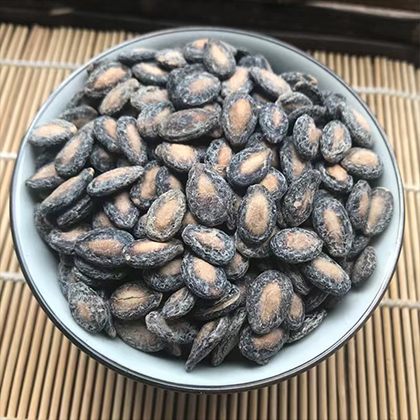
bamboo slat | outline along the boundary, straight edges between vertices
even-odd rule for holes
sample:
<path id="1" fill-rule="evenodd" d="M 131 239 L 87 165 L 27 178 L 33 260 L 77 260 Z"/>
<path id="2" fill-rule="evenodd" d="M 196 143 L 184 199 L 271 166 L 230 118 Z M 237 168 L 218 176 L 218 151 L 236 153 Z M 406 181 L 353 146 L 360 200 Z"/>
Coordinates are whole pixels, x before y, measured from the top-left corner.
<path id="1" fill-rule="evenodd" d="M 226 395 L 196 395 L 172 392 L 137 383 L 111 371 L 90 358 L 69 342 L 49 321 L 24 283 L 10 279 L 10 273 L 20 273 L 10 234 L 8 189 L 20 141 L 36 112 L 55 87 L 70 74 L 69 64 L 81 64 L 109 47 L 135 36 L 121 31 L 97 32 L 89 29 L 28 27 L 0 23 L 0 235 L 0 412 L 0 417 L 27 419 L 68 419 L 219 420 L 343 419 L 416 420 L 420 417 L 420 308 L 420 70 L 409 63 L 390 60 L 385 57 L 359 57 L 320 51 L 312 54 L 360 91 L 361 97 L 373 111 L 388 135 L 401 169 L 405 190 L 406 210 L 406 226 L 402 253 L 385 300 L 366 324 L 349 343 L 321 364 L 294 378 L 259 390 Z M 35 61 L 45 63 L 62 63 L 63 67 L 47 65 L 40 67 L 30 64 Z"/>

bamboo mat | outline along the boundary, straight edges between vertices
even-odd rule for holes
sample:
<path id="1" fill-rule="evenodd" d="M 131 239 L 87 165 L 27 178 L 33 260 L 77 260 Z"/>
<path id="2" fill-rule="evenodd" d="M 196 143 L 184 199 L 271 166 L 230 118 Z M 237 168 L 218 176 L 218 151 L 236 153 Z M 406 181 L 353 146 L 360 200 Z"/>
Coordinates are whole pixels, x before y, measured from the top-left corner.
<path id="1" fill-rule="evenodd" d="M 67 28 L 26 27 L 0 23 L 0 324 L 0 417 L 39 419 L 117 419 L 190 420 L 339 419 L 419 419 L 420 387 L 420 347 L 419 328 L 420 302 L 420 171 L 420 71 L 407 62 L 392 61 L 384 57 L 360 57 L 315 51 L 314 57 L 326 64 L 357 90 L 376 115 L 387 133 L 394 148 L 403 176 L 407 212 L 406 229 L 400 260 L 389 289 L 380 306 L 359 333 L 340 351 L 309 371 L 282 383 L 250 392 L 225 395 L 195 395 L 166 391 L 129 380 L 102 366 L 72 345 L 46 317 L 23 280 L 13 248 L 9 224 L 9 188 L 14 162 L 20 141 L 37 110 L 47 98 L 52 90 L 80 64 L 109 47 L 133 36 L 124 32 L 100 32 Z"/>

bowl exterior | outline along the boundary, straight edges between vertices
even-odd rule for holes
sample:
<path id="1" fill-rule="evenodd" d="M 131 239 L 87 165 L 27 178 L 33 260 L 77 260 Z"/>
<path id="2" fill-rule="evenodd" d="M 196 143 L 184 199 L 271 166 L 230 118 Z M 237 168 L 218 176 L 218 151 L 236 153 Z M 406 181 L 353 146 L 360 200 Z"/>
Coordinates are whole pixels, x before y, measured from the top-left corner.
<path id="1" fill-rule="evenodd" d="M 198 38 L 218 38 L 266 56 L 277 73 L 294 70 L 310 73 L 317 78 L 321 89 L 342 93 L 351 105 L 368 118 L 376 141 L 374 149 L 382 158 L 387 169 L 377 184 L 387 187 L 393 193 L 395 202 L 394 215 L 390 225 L 381 237 L 373 242 L 380 263 L 369 282 L 359 290 L 352 290 L 343 300 L 341 305 L 330 313 L 318 329 L 293 346 L 287 346 L 267 366 L 256 366 L 243 361 L 228 361 L 222 367 L 214 368 L 204 364 L 191 373 L 186 373 L 182 361 L 151 354 L 142 353 L 125 345 L 120 339 L 113 340 L 102 335 L 92 335 L 81 329 L 72 319 L 66 302 L 59 289 L 57 278 L 57 259 L 37 234 L 33 221 L 33 198 L 23 183 L 34 171 L 34 155 L 25 135 L 21 144 L 12 179 L 10 214 L 14 244 L 21 267 L 28 284 L 41 306 L 59 329 L 76 345 L 100 362 L 126 376 L 150 384 L 180 391 L 197 392 L 237 392 L 268 385 L 295 375 L 308 369 L 336 351 L 356 333 L 379 303 L 389 283 L 397 262 L 402 242 L 404 223 L 404 200 L 401 179 L 396 160 L 389 143 L 374 116 L 358 97 L 338 76 L 303 52 L 274 39 L 258 34 L 236 30 L 203 27 L 199 28 L 183 28 L 151 33 L 116 46 L 87 63 L 75 72 L 56 89 L 38 113 L 28 130 L 59 115 L 72 97 L 82 87 L 87 75 L 86 68 L 93 60 L 114 57 L 124 50 L 139 46 L 158 49 L 179 46 Z"/>

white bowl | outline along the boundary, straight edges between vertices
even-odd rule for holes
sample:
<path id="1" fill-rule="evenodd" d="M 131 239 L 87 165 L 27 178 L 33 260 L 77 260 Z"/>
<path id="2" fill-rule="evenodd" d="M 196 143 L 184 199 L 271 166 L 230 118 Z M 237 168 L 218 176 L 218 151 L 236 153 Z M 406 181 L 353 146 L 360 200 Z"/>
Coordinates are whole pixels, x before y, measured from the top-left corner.
<path id="1" fill-rule="evenodd" d="M 85 331 L 76 324 L 71 315 L 66 301 L 60 291 L 57 279 L 57 259 L 38 235 L 33 222 L 34 201 L 24 182 L 35 171 L 34 154 L 27 140 L 27 136 L 23 139 L 15 167 L 11 191 L 11 214 L 12 230 L 16 251 L 25 277 L 39 303 L 58 328 L 76 345 L 100 362 L 124 375 L 143 382 L 180 391 L 227 392 L 246 390 L 274 383 L 308 369 L 336 351 L 361 327 L 378 304 L 387 288 L 398 259 L 402 241 L 404 218 L 404 205 L 402 184 L 395 157 L 387 140 L 377 121 L 355 93 L 338 77 L 325 67 L 303 52 L 269 37 L 237 30 L 210 28 L 182 28 L 148 34 L 121 44 L 105 52 L 95 59 L 116 57 L 120 52 L 136 47 L 146 47 L 158 49 L 181 46 L 194 39 L 212 37 L 226 41 L 237 47 L 244 47 L 250 51 L 263 54 L 270 62 L 277 73 L 294 70 L 305 72 L 317 77 L 321 90 L 328 90 L 343 94 L 349 103 L 368 119 L 376 142 L 374 149 L 380 156 L 386 169 L 377 183 L 387 188 L 392 192 L 395 202 L 394 214 L 388 229 L 373 244 L 377 253 L 379 263 L 373 275 L 364 287 L 350 291 L 337 308 L 331 311 L 320 327 L 303 339 L 289 346 L 285 346 L 267 366 L 259 366 L 245 360 L 227 361 L 217 368 L 205 363 L 200 364 L 193 372 L 187 373 L 184 368 L 184 361 L 155 354 L 143 353 L 130 347 L 119 339 L 111 339 L 101 334 L 93 335 Z M 83 85 L 87 77 L 86 67 L 93 59 L 62 83 L 37 114 L 29 130 L 58 116 L 72 97 Z"/>

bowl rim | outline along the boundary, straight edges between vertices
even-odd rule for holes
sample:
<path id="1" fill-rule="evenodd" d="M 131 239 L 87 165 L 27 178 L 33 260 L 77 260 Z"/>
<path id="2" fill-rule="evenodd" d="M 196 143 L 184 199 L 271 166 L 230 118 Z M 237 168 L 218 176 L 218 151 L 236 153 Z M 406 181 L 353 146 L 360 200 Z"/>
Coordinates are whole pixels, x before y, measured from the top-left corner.
<path id="1" fill-rule="evenodd" d="M 220 27 L 206 26 L 188 26 L 171 29 L 150 32 L 117 45 L 92 58 L 75 71 L 58 86 L 52 93 L 36 114 L 21 142 L 13 172 L 10 193 L 10 217 L 12 236 L 18 260 L 27 283 L 41 307 L 59 330 L 75 345 L 97 361 L 109 368 L 131 379 L 152 385 L 180 392 L 205 393 L 228 393 L 246 391 L 274 384 L 303 372 L 318 364 L 337 351 L 353 337 L 364 324 L 380 302 L 390 282 L 398 261 L 402 246 L 403 235 L 405 222 L 405 212 L 404 193 L 401 176 L 395 155 L 387 137 L 373 113 L 352 88 L 341 78 L 324 65 L 303 51 L 280 40 L 255 32 L 244 30 Z M 342 338 L 320 354 L 308 361 L 286 372 L 255 381 L 232 385 L 210 386 L 186 385 L 154 378 L 129 369 L 106 357 L 96 350 L 80 340 L 76 334 L 56 317 L 37 288 L 36 283 L 32 277 L 21 248 L 21 236 L 17 228 L 16 203 L 15 198 L 17 187 L 17 174 L 22 163 L 22 151 L 28 140 L 28 135 L 32 130 L 37 120 L 45 111 L 56 96 L 60 94 L 61 90 L 92 63 L 103 58 L 109 54 L 139 41 L 175 33 L 192 31 L 222 32 L 250 36 L 286 48 L 299 55 L 311 61 L 337 80 L 347 90 L 349 95 L 353 95 L 372 120 L 379 132 L 390 154 L 397 180 L 398 204 L 400 215 L 397 227 L 397 249 L 394 255 L 391 267 L 386 274 L 379 290 L 370 304 L 362 315 L 349 331 Z"/>

